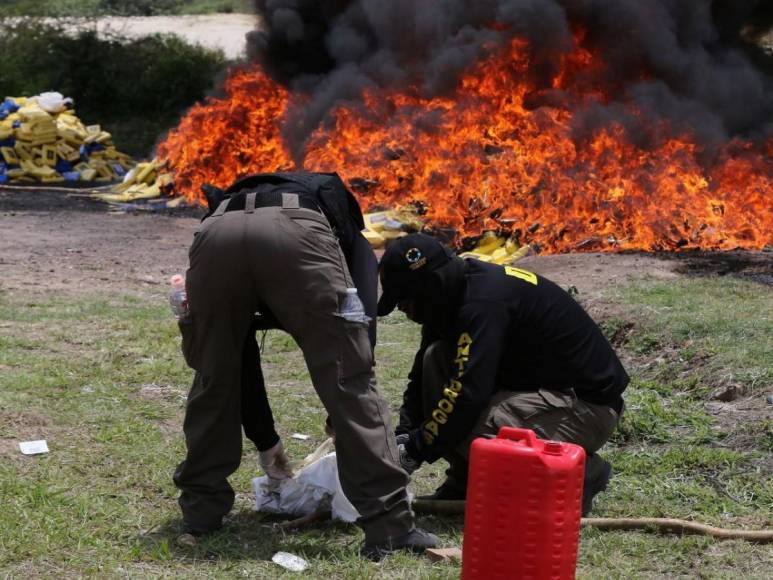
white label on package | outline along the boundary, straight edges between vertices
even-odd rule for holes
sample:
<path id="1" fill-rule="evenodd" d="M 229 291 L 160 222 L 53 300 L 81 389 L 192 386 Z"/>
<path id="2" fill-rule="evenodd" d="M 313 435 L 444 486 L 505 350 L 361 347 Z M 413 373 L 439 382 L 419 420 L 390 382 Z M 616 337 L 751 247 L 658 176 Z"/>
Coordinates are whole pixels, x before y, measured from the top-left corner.
<path id="1" fill-rule="evenodd" d="M 302 572 L 308 567 L 308 562 L 298 556 L 285 552 L 277 552 L 272 558 L 273 562 L 289 570 L 296 572 Z"/>
<path id="2" fill-rule="evenodd" d="M 38 440 L 36 441 L 20 442 L 19 445 L 21 452 L 26 455 L 35 455 L 37 454 L 48 453 L 49 451 L 46 440 Z"/>

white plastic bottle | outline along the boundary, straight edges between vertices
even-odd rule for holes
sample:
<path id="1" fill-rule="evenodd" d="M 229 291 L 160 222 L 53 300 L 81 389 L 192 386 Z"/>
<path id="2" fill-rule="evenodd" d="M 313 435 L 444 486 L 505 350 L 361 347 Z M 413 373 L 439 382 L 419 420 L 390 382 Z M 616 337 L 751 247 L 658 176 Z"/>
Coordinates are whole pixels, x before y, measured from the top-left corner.
<path id="1" fill-rule="evenodd" d="M 178 319 L 187 315 L 188 311 L 188 307 L 187 296 L 185 288 L 185 278 L 180 274 L 175 274 L 170 279 L 171 290 L 169 297 L 170 305 L 173 313 Z"/>
<path id="2" fill-rule="evenodd" d="M 370 323 L 370 318 L 365 313 L 364 307 L 357 293 L 357 288 L 347 288 L 345 297 L 340 312 L 341 316 L 347 320 L 353 322 Z"/>

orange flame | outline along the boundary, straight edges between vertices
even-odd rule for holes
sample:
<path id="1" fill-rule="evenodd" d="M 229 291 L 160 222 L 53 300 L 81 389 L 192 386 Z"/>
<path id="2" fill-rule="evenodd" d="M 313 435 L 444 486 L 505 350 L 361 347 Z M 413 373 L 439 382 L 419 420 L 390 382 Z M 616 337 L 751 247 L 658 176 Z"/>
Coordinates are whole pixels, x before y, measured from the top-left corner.
<path id="1" fill-rule="evenodd" d="M 546 251 L 703 248 L 708 249 L 760 248 L 773 243 L 773 165 L 773 139 L 761 145 L 734 141 L 724 147 L 709 168 L 699 162 L 699 147 L 689 136 L 668 139 L 654 150 L 640 150 L 627 140 L 620 126 L 599 131 L 586 143 L 576 144 L 569 135 L 573 112 L 559 108 L 528 109 L 523 102 L 535 90 L 527 75 L 530 64 L 526 43 L 514 40 L 506 51 L 479 64 L 462 79 L 454 97 L 427 99 L 411 89 L 363 94 L 364 107 L 338 107 L 329 126 L 318 128 L 309 141 L 303 168 L 315 171 L 337 171 L 358 195 L 364 208 L 422 202 L 431 225 L 452 228 L 464 237 L 499 228 L 517 232 L 522 241 L 536 242 Z M 281 138 L 279 127 L 293 97 L 256 68 L 235 72 L 225 84 L 226 97 L 194 107 L 157 150 L 176 173 L 176 188 L 191 200 L 200 200 L 199 187 L 206 182 L 225 187 L 242 174 L 293 168 L 292 158 Z M 579 102 L 604 99 L 604 95 L 581 87 L 580 74 L 600 65 L 587 50 L 579 48 L 564 58 L 562 69 L 553 80 L 553 87 L 570 91 Z"/>

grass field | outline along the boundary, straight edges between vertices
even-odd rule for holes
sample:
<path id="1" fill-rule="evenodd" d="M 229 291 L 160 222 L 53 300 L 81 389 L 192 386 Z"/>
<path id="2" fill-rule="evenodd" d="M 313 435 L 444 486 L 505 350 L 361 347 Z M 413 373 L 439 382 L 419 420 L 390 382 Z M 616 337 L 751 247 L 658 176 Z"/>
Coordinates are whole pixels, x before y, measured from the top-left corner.
<path id="1" fill-rule="evenodd" d="M 423 557 L 397 555 L 376 566 L 356 556 L 363 535 L 357 528 L 325 523 L 293 534 L 279 531 L 253 510 L 250 481 L 257 473 L 257 453 L 246 444 L 242 466 L 231 480 L 239 495 L 226 529 L 192 548 L 176 545 L 180 522 L 171 473 L 184 452 L 180 421 L 191 372 L 182 362 L 177 331 L 161 293 L 150 297 L 38 295 L 33 291 L 24 295 L 0 293 L 0 497 L 0 575 L 10 577 L 159 576 L 271 577 L 292 576 L 269 561 L 272 554 L 281 549 L 309 559 L 308 577 L 352 578 L 389 577 L 453 578 L 459 575 L 458 565 L 431 563 Z M 597 503 L 599 516 L 676 516 L 726 527 L 758 529 L 773 526 L 773 420 L 765 398 L 773 385 L 773 295 L 769 287 L 728 279 L 694 279 L 668 283 L 645 281 L 608 293 L 603 327 L 619 346 L 634 379 L 627 393 L 628 416 L 605 451 L 617 470 L 608 492 Z M 773 547 L 736 541 L 721 542 L 701 537 L 658 536 L 650 533 L 583 530 L 577 575 L 583 578 L 680 577 L 727 578 L 767 578 L 773 568 Z M 279 429 L 292 456 L 300 459 L 323 440 L 324 413 L 311 388 L 300 353 L 287 336 L 274 331 L 267 336 L 263 365 Z M 396 313 L 382 321 L 377 355 L 379 382 L 395 410 L 418 336 L 418 329 Z M 461 544 L 462 519 L 421 518 L 419 524 L 439 534 L 446 546 Z M 441 462 L 418 471 L 412 487 L 418 493 L 433 489 L 442 479 Z M 736 383 L 748 388 L 741 399 L 731 403 L 709 402 L 709 394 L 719 387 Z M 46 438 L 52 452 L 35 458 L 19 454 L 18 441 Z M 288 437 L 293 432 L 308 433 L 312 439 L 301 443 Z"/>

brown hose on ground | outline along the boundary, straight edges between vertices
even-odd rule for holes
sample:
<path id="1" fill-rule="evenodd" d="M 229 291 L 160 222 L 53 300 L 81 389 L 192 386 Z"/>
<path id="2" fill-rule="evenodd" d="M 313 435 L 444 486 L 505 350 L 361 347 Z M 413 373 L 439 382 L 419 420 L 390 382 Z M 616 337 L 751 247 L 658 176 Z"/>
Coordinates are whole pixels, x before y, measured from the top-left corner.
<path id="1" fill-rule="evenodd" d="M 719 539 L 741 539 L 758 543 L 768 543 L 773 542 L 773 530 L 750 531 L 746 530 L 729 530 L 691 521 L 667 518 L 582 518 L 581 523 L 582 527 L 593 527 L 604 530 L 633 530 L 656 531 L 662 533 L 689 534 L 705 535 Z M 465 501 L 461 500 L 454 501 L 432 500 L 414 500 L 412 507 L 417 513 L 434 514 L 463 514 L 465 509 Z"/>
<path id="2" fill-rule="evenodd" d="M 284 522 L 276 524 L 277 527 L 281 529 L 295 529 L 307 526 L 321 521 L 325 521 L 331 519 L 331 510 L 323 510 L 321 511 L 316 511 L 302 517 Z"/>

